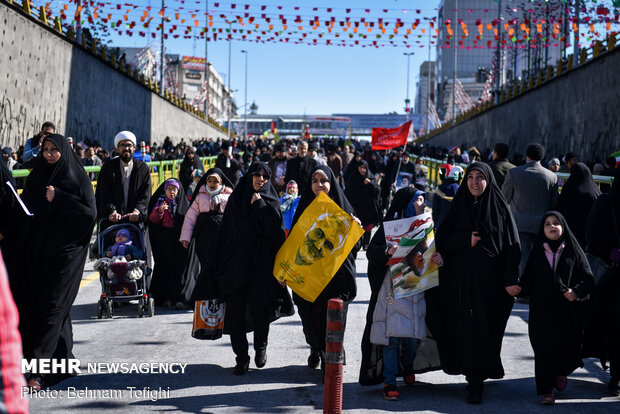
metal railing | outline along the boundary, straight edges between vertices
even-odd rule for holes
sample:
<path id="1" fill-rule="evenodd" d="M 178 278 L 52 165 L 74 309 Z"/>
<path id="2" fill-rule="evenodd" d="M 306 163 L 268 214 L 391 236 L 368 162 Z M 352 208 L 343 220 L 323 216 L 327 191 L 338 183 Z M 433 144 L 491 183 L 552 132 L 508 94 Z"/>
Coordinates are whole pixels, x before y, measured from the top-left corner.
<path id="1" fill-rule="evenodd" d="M 152 192 L 153 192 L 166 180 L 170 178 L 178 178 L 178 173 L 183 159 L 171 160 L 146 162 L 150 169 Z M 13 177 L 17 179 L 21 179 L 18 185 L 18 193 L 21 193 L 26 180 L 31 171 L 27 169 L 12 170 Z M 94 179 L 92 182 L 93 189 L 95 192 L 101 166 L 84 166 L 86 173 L 94 173 Z M 208 157 L 199 157 L 204 167 L 204 172 L 215 166 L 216 156 L 212 156 Z"/>

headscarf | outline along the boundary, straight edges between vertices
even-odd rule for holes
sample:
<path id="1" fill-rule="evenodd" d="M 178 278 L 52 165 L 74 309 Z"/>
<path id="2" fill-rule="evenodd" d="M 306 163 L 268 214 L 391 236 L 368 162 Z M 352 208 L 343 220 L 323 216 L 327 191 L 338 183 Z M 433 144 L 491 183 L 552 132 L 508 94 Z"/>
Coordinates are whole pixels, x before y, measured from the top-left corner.
<path id="1" fill-rule="evenodd" d="M 451 203 L 445 219 L 437 233 L 448 237 L 452 231 L 464 231 L 469 232 L 478 231 L 481 238 L 480 245 L 492 257 L 496 257 L 506 248 L 519 242 L 518 231 L 508 205 L 502 193 L 497 184 L 491 169 L 486 163 L 476 162 L 469 165 L 465 173 L 464 183 L 459 188 Z M 467 183 L 467 179 L 472 170 L 478 170 L 485 176 L 487 183 L 485 190 L 477 200 L 470 192 Z"/>
<path id="2" fill-rule="evenodd" d="M 165 200 L 169 205 L 171 215 L 174 219 L 174 228 L 180 233 L 182 226 L 184 217 L 189 207 L 189 203 L 185 191 L 176 179 L 171 178 L 162 183 L 151 197 L 148 206 L 148 213 L 152 212 L 154 208 L 159 207 Z M 164 190 L 171 185 L 178 187 L 178 193 L 174 200 L 170 200 L 166 195 Z M 174 218 L 177 214 L 181 217 Z"/>
<path id="3" fill-rule="evenodd" d="M 585 247 L 586 241 L 586 233 L 587 217 L 595 201 L 601 193 L 592 176 L 591 172 L 585 164 L 578 162 L 571 169 L 570 176 L 563 186 L 558 201 L 557 210 L 563 214 L 582 247 Z"/>
<path id="4" fill-rule="evenodd" d="M 561 245 L 564 245 L 563 250 L 560 252 L 567 257 L 576 257 L 576 263 L 587 264 L 588 262 L 584 252 L 577 239 L 572 232 L 564 216 L 559 211 L 548 211 L 543 215 L 539 229 L 532 251 L 543 252 L 546 244 L 552 252 L 556 252 Z M 544 224 L 546 219 L 551 216 L 557 217 L 561 224 L 562 228 L 562 234 L 560 238 L 554 241 L 547 238 L 544 233 Z M 563 272 L 559 271 L 556 274 L 556 283 L 562 292 L 566 292 L 571 285 L 569 280 L 562 281 Z"/>
<path id="5" fill-rule="evenodd" d="M 208 169 L 206 173 L 202 175 L 200 180 L 196 183 L 196 189 L 193 194 L 190 205 L 194 203 L 201 189 L 204 185 L 206 191 L 210 197 L 210 204 L 212 211 L 217 204 L 221 204 L 221 200 L 219 196 L 226 186 L 233 190 L 233 185 L 223 172 L 222 170 L 216 167 Z M 209 190 L 208 186 L 206 182 L 209 176 L 213 175 L 218 175 L 221 181 L 221 184 L 219 188 L 213 191 Z"/>
<path id="6" fill-rule="evenodd" d="M 96 209 L 95 198 L 91 182 L 81 162 L 76 155 L 65 137 L 58 134 L 50 134 L 43 139 L 42 146 L 47 141 L 53 142 L 60 152 L 61 156 L 55 164 L 49 164 L 43 155 L 34 159 L 33 169 L 29 176 L 22 194 L 22 198 L 35 217 L 49 214 L 51 206 L 46 199 L 46 187 L 51 186 L 78 199 L 82 207 L 72 216 L 72 212 L 66 211 L 67 217 L 72 217 L 70 226 L 63 235 L 62 240 L 80 245 L 89 241 L 96 218 Z M 47 223 L 53 227 L 60 223 Z"/>
<path id="7" fill-rule="evenodd" d="M 286 186 L 286 190 L 284 194 L 281 199 L 281 204 L 280 208 L 282 213 L 286 213 L 293 203 L 299 196 L 298 191 L 293 194 L 289 194 L 288 189 L 294 187 L 298 187 L 296 182 L 294 180 L 290 180 Z"/>
<path id="8" fill-rule="evenodd" d="M 237 185 L 229 198 L 228 205 L 229 207 L 231 202 L 236 205 L 241 210 L 243 214 L 251 214 L 251 199 L 253 194 L 257 192 L 253 187 L 252 178 L 253 174 L 262 171 L 269 175 L 272 173 L 267 163 L 260 161 L 254 161 L 249 167 L 246 173 L 240 179 Z M 280 204 L 278 195 L 269 178 L 258 192 L 261 198 L 274 209 L 280 212 Z"/>
<path id="9" fill-rule="evenodd" d="M 416 216 L 417 214 L 415 207 L 415 201 L 421 196 L 423 196 L 425 201 L 426 201 L 426 192 L 419 190 L 417 190 L 409 202 L 405 210 L 404 214 L 404 218 L 408 218 Z"/>
<path id="10" fill-rule="evenodd" d="M 326 175 L 330 183 L 329 197 L 344 211 L 351 214 L 355 214 L 354 210 L 338 183 L 334 174 L 330 167 L 325 165 L 317 165 L 309 175 L 307 183 L 304 192 L 301 197 L 300 201 L 293 219 L 292 226 L 294 226 L 301 215 L 314 199 L 316 197 L 312 190 L 312 178 L 315 173 L 320 170 Z"/>
<path id="11" fill-rule="evenodd" d="M 403 218 L 405 214 L 405 211 L 415 193 L 420 191 L 413 187 L 404 187 L 397 191 L 388 210 L 385 215 L 384 221 L 389 221 L 397 219 Z"/>

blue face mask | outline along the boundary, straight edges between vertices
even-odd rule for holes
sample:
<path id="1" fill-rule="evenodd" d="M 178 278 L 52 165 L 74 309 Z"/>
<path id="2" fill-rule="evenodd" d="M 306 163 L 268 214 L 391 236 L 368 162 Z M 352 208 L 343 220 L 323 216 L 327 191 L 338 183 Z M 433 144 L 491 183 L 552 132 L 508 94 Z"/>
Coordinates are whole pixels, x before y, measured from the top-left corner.
<path id="1" fill-rule="evenodd" d="M 404 218 L 407 218 L 412 217 L 417 215 L 414 202 L 421 196 L 423 196 L 425 200 L 426 198 L 426 193 L 420 190 L 417 190 L 407 206 L 404 213 Z"/>

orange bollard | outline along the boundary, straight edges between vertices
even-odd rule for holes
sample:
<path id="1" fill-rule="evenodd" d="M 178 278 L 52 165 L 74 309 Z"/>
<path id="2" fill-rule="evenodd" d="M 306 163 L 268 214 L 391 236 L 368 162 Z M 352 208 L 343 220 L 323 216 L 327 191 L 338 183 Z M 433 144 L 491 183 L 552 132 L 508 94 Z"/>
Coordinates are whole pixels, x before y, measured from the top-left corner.
<path id="1" fill-rule="evenodd" d="M 343 344 L 344 334 L 344 302 L 340 299 L 330 299 L 328 303 L 326 341 L 326 359 L 324 389 L 323 413 L 333 414 L 342 412 L 342 395 L 344 352 Z"/>

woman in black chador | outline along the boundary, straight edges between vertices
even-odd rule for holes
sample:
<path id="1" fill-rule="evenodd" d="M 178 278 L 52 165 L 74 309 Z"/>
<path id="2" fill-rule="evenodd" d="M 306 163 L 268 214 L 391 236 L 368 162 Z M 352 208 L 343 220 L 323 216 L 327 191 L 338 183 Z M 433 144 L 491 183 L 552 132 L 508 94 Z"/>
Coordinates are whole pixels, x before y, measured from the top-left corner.
<path id="1" fill-rule="evenodd" d="M 530 297 L 529 334 L 535 357 L 535 372 L 537 395 L 543 395 L 542 404 L 555 404 L 554 388 L 562 392 L 567 386 L 567 376 L 577 368 L 583 366 L 581 358 L 581 345 L 584 316 L 584 309 L 578 299 L 582 299 L 589 294 L 594 282 L 586 256 L 560 212 L 550 211 L 543 216 L 539 232 L 519 283 L 522 289 L 520 297 Z"/>
<path id="2" fill-rule="evenodd" d="M 183 282 L 183 274 L 188 256 L 188 252 L 179 241 L 185 215 L 190 205 L 183 188 L 177 180 L 169 179 L 162 183 L 152 196 L 148 205 L 148 232 L 153 254 L 154 264 L 153 273 L 149 287 L 157 306 L 172 307 L 179 309 L 184 309 Z"/>
<path id="3" fill-rule="evenodd" d="M 195 148 L 189 147 L 186 151 L 185 157 L 181 163 L 179 171 L 179 180 L 185 192 L 187 193 L 189 187 L 192 182 L 192 174 L 195 170 L 199 170 L 204 171 L 204 167 L 199 157 L 195 155 Z"/>
<path id="4" fill-rule="evenodd" d="M 601 193 L 597 185 L 594 180 L 590 171 L 586 165 L 582 163 L 576 163 L 571 169 L 570 176 L 563 186 L 558 201 L 557 210 L 565 217 L 566 221 L 575 237 L 583 250 L 586 246 L 586 236 L 587 218 L 594 203 Z"/>
<path id="5" fill-rule="evenodd" d="M 589 215 L 587 230 L 588 253 L 605 262 L 609 267 L 608 271 L 596 281 L 596 286 L 591 296 L 591 312 L 585 334 L 584 357 L 597 357 L 605 369 L 609 366 L 611 376 L 608 386 L 608 393 L 613 396 L 620 396 L 620 223 L 620 168 L 615 169 L 614 180 L 609 192 L 600 196 L 596 201 Z"/>
<path id="6" fill-rule="evenodd" d="M 64 136 L 54 134 L 46 136 L 42 144 L 42 155 L 36 158 L 21 197 L 34 216 L 27 227 L 24 250 L 32 253 L 24 258 L 27 274 L 28 292 L 30 299 L 28 308 L 21 313 L 21 328 L 25 358 L 47 359 L 51 358 L 64 359 L 74 358 L 72 352 L 73 343 L 70 310 L 79 290 L 88 248 L 96 217 L 95 197 L 89 177 Z M 33 390 L 56 383 L 66 377 L 58 375 L 35 376 L 29 378 L 29 384 Z"/>
<path id="7" fill-rule="evenodd" d="M 327 311 L 327 304 L 330 299 L 335 298 L 343 299 L 344 305 L 344 317 L 346 323 L 346 312 L 348 305 L 355 297 L 357 292 L 356 281 L 356 268 L 355 261 L 357 252 L 361 246 L 361 239 L 356 244 L 332 279 L 313 303 L 308 301 L 293 293 L 293 300 L 297 306 L 302 323 L 306 341 L 311 348 L 311 353 L 308 359 L 308 366 L 313 369 L 317 368 L 320 362 L 325 363 L 325 358 Z M 324 192 L 343 210 L 351 215 L 355 221 L 360 221 L 354 216 L 355 212 L 338 183 L 334 174 L 330 167 L 321 165 L 316 167 L 309 176 L 307 184 L 302 195 L 293 220 L 293 227 L 305 210 L 319 193 Z"/>
<path id="8" fill-rule="evenodd" d="M 246 174 L 242 177 L 229 198 L 218 234 L 209 254 L 209 266 L 213 264 L 215 280 L 219 296 L 226 303 L 225 332 L 230 334 L 232 347 L 236 355 L 236 365 L 233 371 L 234 375 L 244 375 L 248 370 L 250 361 L 246 332 L 254 330 L 255 361 L 257 368 L 263 368 L 267 359 L 266 352 L 270 322 L 275 319 L 275 309 L 284 305 L 290 309 L 292 305 L 287 289 L 279 284 L 273 275 L 274 257 L 284 241 L 284 232 L 278 195 L 270 181 L 270 169 L 266 163 L 258 161 L 251 164 Z"/>
<path id="9" fill-rule="evenodd" d="M 467 376 L 468 403 L 480 403 L 482 398 L 483 381 L 489 378 L 498 379 L 505 376 L 500 356 L 503 336 L 514 301 L 513 296 L 519 293 L 520 289 L 517 285 L 520 256 L 520 247 L 517 229 L 506 201 L 496 183 L 493 173 L 487 164 L 476 162 L 468 166 L 465 176 L 465 185 L 461 185 L 450 206 L 446 217 L 436 234 L 437 249 L 444 259 L 444 265 L 439 270 L 439 288 L 426 297 L 427 305 L 427 325 L 437 340 L 442 368 L 447 374 Z"/>
<path id="10" fill-rule="evenodd" d="M 358 165 L 357 170 L 352 173 L 346 181 L 345 186 L 345 195 L 353 207 L 359 218 L 365 231 L 362 241 L 363 248 L 366 248 L 370 241 L 371 231 L 374 226 L 379 224 L 381 212 L 379 196 L 380 194 L 380 189 L 376 182 L 375 177 L 370 171 L 367 162 L 363 160 Z"/>

